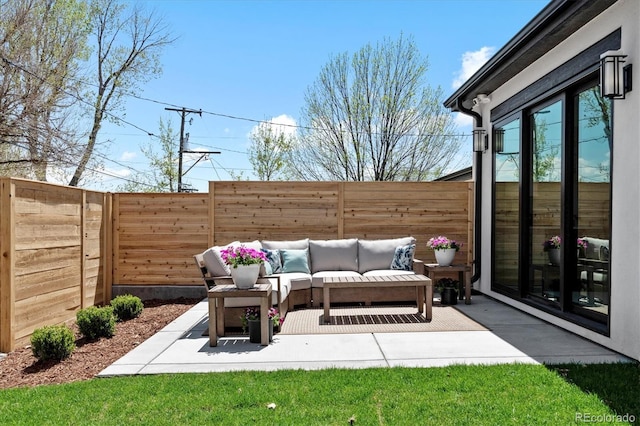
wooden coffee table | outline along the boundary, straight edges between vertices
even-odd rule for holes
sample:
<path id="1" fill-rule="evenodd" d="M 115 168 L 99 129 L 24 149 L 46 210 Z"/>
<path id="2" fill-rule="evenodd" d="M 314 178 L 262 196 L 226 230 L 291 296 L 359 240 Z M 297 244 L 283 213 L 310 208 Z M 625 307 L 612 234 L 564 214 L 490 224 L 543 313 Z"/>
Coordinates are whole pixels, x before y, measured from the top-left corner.
<path id="1" fill-rule="evenodd" d="M 233 285 L 217 285 L 208 290 L 209 324 L 209 330 L 210 346 L 217 346 L 217 336 L 225 336 L 224 315 L 224 299 L 231 297 L 260 297 L 261 344 L 265 346 L 269 344 L 268 312 L 271 305 L 272 287 L 270 283 L 260 283 L 249 289 L 239 289 Z"/>
<path id="2" fill-rule="evenodd" d="M 424 313 L 426 320 L 431 320 L 432 316 L 432 307 L 433 293 L 432 280 L 424 275 L 414 274 L 409 274 L 405 275 L 375 276 L 324 277 L 323 283 L 324 323 L 330 323 L 330 292 L 332 288 L 357 288 L 380 287 L 399 287 L 416 286 L 416 301 L 418 309 L 418 313 Z"/>

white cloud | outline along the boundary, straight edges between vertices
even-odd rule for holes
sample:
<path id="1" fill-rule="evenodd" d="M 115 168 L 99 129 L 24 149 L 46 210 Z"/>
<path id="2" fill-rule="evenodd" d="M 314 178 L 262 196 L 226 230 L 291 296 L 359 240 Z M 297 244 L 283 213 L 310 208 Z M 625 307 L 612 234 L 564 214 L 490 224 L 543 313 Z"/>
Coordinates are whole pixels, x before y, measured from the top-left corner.
<path id="1" fill-rule="evenodd" d="M 457 89 L 477 71 L 483 65 L 492 57 L 496 49 L 493 47 L 488 47 L 486 46 L 476 51 L 470 51 L 463 53 L 461 67 L 452 83 L 452 88 Z"/>
<path id="2" fill-rule="evenodd" d="M 465 114 L 460 113 L 456 113 L 456 114 L 454 118 L 454 122 L 458 128 L 469 128 L 473 127 L 474 123 L 474 119 L 472 116 Z"/>
<path id="3" fill-rule="evenodd" d="M 126 151 L 124 152 L 123 152 L 120 158 L 120 161 L 129 161 L 134 159 L 137 155 L 137 153 L 133 152 Z"/>
<path id="4" fill-rule="evenodd" d="M 127 177 L 131 175 L 132 174 L 131 170 L 126 168 L 118 169 L 109 168 L 105 168 L 104 171 L 107 175 L 108 176 Z"/>
<path id="5" fill-rule="evenodd" d="M 249 135 L 249 137 L 261 127 L 265 127 L 270 126 L 275 133 L 278 134 L 282 133 L 288 136 L 295 136 L 297 130 L 296 126 L 296 122 L 294 118 L 285 114 L 282 114 L 267 121 L 259 124 L 253 127 Z"/>

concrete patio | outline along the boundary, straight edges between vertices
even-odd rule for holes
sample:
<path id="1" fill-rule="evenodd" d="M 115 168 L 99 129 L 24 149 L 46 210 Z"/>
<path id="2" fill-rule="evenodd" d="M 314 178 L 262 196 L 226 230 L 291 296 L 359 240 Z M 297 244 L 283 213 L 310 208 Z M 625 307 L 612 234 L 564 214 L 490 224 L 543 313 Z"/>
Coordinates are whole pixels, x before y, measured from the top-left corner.
<path id="1" fill-rule="evenodd" d="M 272 344 L 267 346 L 251 343 L 244 337 L 222 337 L 216 347 L 210 347 L 208 337 L 201 334 L 207 327 L 207 300 L 199 303 L 156 334 L 100 373 L 100 377 L 124 375 L 196 372 L 200 373 L 245 370 L 306 369 L 388 367 L 402 366 L 411 367 L 431 367 L 455 364 L 550 363 L 578 362 L 582 363 L 631 362 L 631 359 L 487 297 L 475 295 L 471 305 L 457 304 L 458 309 L 488 329 L 483 331 L 306 335 L 275 335 Z"/>

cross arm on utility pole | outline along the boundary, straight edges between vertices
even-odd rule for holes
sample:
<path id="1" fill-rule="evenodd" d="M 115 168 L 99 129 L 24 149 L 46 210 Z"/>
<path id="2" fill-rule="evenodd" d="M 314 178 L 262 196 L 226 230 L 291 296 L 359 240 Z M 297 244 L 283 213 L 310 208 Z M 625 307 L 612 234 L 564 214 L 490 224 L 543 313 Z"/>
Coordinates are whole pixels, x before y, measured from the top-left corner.
<path id="1" fill-rule="evenodd" d="M 189 114 L 197 114 L 202 116 L 202 110 L 198 110 L 190 109 L 184 107 L 180 108 L 169 108 L 168 106 L 165 110 L 178 112 L 181 116 L 180 138 L 179 153 L 178 180 L 178 192 L 183 192 L 182 178 L 184 174 L 182 170 L 183 168 L 183 154 L 190 151 L 185 151 L 185 142 L 184 131 L 186 115 Z M 199 161 L 204 157 L 202 157 L 197 161 Z"/>

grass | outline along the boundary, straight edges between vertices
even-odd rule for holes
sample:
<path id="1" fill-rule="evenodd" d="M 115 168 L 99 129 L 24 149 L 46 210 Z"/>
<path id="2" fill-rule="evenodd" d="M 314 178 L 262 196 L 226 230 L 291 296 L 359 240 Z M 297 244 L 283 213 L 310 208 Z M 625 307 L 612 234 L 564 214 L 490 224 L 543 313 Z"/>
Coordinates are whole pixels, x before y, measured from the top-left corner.
<path id="1" fill-rule="evenodd" d="M 588 366 L 568 365 L 549 367 L 538 365 L 513 364 L 490 366 L 456 366 L 424 369 L 406 368 L 347 370 L 248 372 L 121 377 L 31 388 L 0 390 L 0 410 L 3 424 L 84 424 L 101 425 L 142 424 L 165 425 L 187 424 L 346 425 L 352 418 L 355 425 L 471 424 L 475 425 L 578 424 L 585 421 L 578 416 L 588 414 L 593 419 L 611 419 L 614 414 L 640 416 L 640 371 L 637 364 L 617 364 Z M 270 403 L 276 404 L 275 410 L 267 407 Z"/>

